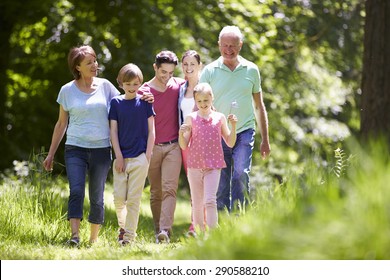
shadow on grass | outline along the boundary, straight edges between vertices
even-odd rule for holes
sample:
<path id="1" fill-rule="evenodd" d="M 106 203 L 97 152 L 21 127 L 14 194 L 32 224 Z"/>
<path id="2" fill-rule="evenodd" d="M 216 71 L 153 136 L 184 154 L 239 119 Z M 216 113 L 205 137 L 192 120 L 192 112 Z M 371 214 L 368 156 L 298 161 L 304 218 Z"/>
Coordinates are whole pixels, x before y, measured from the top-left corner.
<path id="1" fill-rule="evenodd" d="M 101 229 L 100 235 L 105 237 L 110 242 L 117 242 L 118 232 L 119 228 L 115 208 L 110 197 L 112 194 L 112 186 L 108 184 L 105 191 L 105 211 L 104 222 Z M 149 202 L 149 191 L 147 187 L 145 189 L 141 203 L 141 208 L 137 231 L 138 239 L 143 240 L 146 242 L 155 243 L 154 223 L 151 214 Z M 69 239 L 70 235 L 70 230 L 69 223 L 67 219 L 68 203 L 68 196 L 61 197 L 61 223 L 66 224 L 66 228 L 64 231 L 64 226 L 54 235 L 43 239 L 51 238 L 51 241 L 47 243 L 54 245 L 61 245 Z M 181 219 L 176 217 L 172 229 L 173 233 L 171 239 L 171 243 L 177 243 L 184 237 L 187 232 L 190 225 L 190 221 L 184 221 Z M 90 205 L 88 197 L 88 185 L 86 188 L 86 195 L 83 207 L 83 219 L 80 228 L 80 232 L 89 235 L 89 228 L 88 217 L 90 210 Z M 178 201 L 182 199 L 188 200 L 188 198 L 178 198 Z"/>

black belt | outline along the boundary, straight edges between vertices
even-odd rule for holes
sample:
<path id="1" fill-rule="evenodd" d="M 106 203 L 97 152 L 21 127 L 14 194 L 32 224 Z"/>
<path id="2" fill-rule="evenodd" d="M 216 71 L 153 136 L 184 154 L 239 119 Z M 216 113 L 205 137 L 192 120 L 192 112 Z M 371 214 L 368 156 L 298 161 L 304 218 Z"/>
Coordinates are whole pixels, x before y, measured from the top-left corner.
<path id="1" fill-rule="evenodd" d="M 166 145 L 176 143 L 178 142 L 178 139 L 176 139 L 166 142 L 157 143 L 155 144 L 161 146 L 162 145 Z"/>

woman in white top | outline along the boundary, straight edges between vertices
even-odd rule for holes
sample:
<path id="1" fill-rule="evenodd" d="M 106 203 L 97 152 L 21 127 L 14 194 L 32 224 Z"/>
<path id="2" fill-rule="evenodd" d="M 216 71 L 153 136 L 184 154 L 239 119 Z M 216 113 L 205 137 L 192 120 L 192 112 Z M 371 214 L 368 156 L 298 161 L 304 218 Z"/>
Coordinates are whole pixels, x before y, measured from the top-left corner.
<path id="1" fill-rule="evenodd" d="M 195 110 L 197 110 L 195 104 L 193 92 L 194 88 L 198 83 L 201 69 L 201 65 L 200 55 L 194 50 L 188 50 L 183 54 L 182 59 L 182 68 L 186 82 L 186 83 L 181 86 L 180 91 L 178 102 L 179 114 L 179 126 L 184 123 L 185 117 Z M 185 149 L 182 154 L 183 156 L 183 163 L 185 171 L 187 171 L 186 158 Z"/>
<path id="2" fill-rule="evenodd" d="M 179 96 L 178 103 L 179 123 L 179 127 L 183 124 L 185 119 L 189 114 L 198 109 L 195 105 L 194 96 L 193 94 L 195 86 L 198 84 L 199 80 L 200 73 L 202 65 L 201 61 L 200 56 L 195 50 L 188 50 L 183 54 L 181 62 L 182 62 L 182 68 L 186 82 L 181 86 Z M 182 160 L 184 169 L 187 175 L 187 150 L 182 150 Z M 195 231 L 194 232 L 193 224 L 191 223 L 188 234 L 190 235 L 194 235 Z"/>

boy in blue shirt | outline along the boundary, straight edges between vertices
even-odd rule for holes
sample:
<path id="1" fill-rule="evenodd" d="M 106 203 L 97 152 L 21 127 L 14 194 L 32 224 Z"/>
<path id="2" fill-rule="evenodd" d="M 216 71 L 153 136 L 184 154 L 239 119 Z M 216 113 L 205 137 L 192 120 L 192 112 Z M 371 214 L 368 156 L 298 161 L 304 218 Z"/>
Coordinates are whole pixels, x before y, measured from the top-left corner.
<path id="1" fill-rule="evenodd" d="M 113 165 L 114 193 L 114 201 L 118 222 L 120 228 L 119 232 L 118 241 L 121 245 L 126 245 L 135 240 L 138 223 L 141 198 L 149 166 L 155 139 L 154 112 L 152 104 L 142 100 L 137 90 L 141 87 L 143 80 L 143 76 L 141 70 L 134 64 L 130 63 L 122 67 L 118 74 L 117 81 L 119 85 L 124 91 L 124 95 L 117 96 L 111 100 L 109 113 L 111 142 L 116 158 Z"/>

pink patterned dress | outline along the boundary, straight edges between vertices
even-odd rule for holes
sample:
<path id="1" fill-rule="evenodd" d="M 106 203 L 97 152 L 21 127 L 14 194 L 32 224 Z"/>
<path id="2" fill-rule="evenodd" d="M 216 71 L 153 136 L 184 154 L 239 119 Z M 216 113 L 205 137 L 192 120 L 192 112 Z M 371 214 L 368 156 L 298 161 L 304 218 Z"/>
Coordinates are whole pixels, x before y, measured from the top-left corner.
<path id="1" fill-rule="evenodd" d="M 192 133 L 189 145 L 188 158 L 188 168 L 201 169 L 220 169 L 226 167 L 226 162 L 225 164 L 221 140 L 221 129 L 222 123 L 220 115 L 214 112 L 213 112 L 208 120 L 201 117 L 196 114 L 196 117 L 192 119 Z"/>

